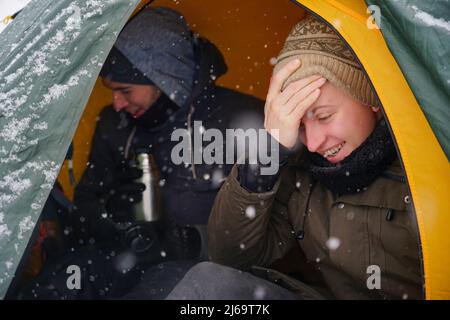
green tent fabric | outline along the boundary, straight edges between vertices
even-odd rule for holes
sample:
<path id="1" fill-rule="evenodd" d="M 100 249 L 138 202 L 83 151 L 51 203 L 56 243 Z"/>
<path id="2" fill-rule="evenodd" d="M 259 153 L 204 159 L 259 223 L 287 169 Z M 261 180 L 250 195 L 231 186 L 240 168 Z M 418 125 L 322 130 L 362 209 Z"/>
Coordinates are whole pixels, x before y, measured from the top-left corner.
<path id="1" fill-rule="evenodd" d="M 0 241 L 0 298 L 4 297 L 31 235 L 34 227 L 56 178 L 83 111 L 90 95 L 101 67 L 118 34 L 138 4 L 140 0 L 33 0 L 0 35 Z"/>
<path id="2" fill-rule="evenodd" d="M 397 61 L 405 77 L 448 159 L 450 159 L 450 33 L 450 0 L 433 1 L 413 0 L 398 0 L 394 1 L 376 0 L 366 0 L 367 6 L 374 5 L 380 7 L 381 19 L 381 31 L 393 55 Z"/>

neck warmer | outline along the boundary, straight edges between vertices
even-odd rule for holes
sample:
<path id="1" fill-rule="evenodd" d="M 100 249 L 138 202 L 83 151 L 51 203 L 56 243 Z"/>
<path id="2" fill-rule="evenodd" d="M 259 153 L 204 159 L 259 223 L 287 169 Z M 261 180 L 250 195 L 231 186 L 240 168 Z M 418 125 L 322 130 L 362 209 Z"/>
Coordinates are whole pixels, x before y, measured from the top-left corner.
<path id="1" fill-rule="evenodd" d="M 317 153 L 308 153 L 308 157 L 310 161 L 309 170 L 314 179 L 318 180 L 327 188 L 333 192 L 340 194 L 347 194 L 359 192 L 370 185 L 386 168 L 396 157 L 396 150 L 385 120 L 380 120 L 373 131 L 364 142 L 341 162 L 334 164 L 328 161 L 321 155 Z"/>
<path id="2" fill-rule="evenodd" d="M 132 120 L 136 125 L 144 129 L 153 129 L 165 124 L 174 113 L 180 109 L 177 105 L 170 100 L 163 92 L 160 97 L 140 118 Z"/>

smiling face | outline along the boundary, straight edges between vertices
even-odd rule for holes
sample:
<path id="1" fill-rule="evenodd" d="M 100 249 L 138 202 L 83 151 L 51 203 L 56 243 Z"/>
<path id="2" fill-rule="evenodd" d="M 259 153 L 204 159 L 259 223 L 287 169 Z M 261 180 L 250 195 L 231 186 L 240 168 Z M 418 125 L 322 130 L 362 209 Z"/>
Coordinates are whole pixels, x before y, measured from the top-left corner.
<path id="1" fill-rule="evenodd" d="M 318 99 L 306 112 L 302 120 L 299 134 L 301 142 L 307 147 L 310 152 L 315 152 L 320 154 L 330 162 L 337 163 L 343 160 L 364 142 L 374 129 L 378 119 L 381 115 L 378 108 L 365 106 L 338 89 L 329 82 L 326 82 L 321 89 L 321 93 Z"/>
<path id="2" fill-rule="evenodd" d="M 103 78 L 102 80 L 103 84 L 113 92 L 113 106 L 116 111 L 124 110 L 131 114 L 136 119 L 140 117 L 158 100 L 161 95 L 161 91 L 156 86 L 150 85 L 131 84 L 116 82 Z"/>

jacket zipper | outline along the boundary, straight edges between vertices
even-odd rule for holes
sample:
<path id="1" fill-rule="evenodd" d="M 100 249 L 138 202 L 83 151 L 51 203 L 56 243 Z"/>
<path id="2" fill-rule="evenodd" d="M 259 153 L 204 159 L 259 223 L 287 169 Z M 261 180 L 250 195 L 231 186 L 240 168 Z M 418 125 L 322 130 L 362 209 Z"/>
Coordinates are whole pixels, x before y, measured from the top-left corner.
<path id="1" fill-rule="evenodd" d="M 310 201 L 313 189 L 315 185 L 315 181 L 312 181 L 308 192 L 306 204 L 304 211 L 303 216 L 302 224 L 300 230 L 296 232 L 295 236 L 297 240 L 303 240 L 305 236 L 305 232 L 306 218 L 307 218 Z"/>

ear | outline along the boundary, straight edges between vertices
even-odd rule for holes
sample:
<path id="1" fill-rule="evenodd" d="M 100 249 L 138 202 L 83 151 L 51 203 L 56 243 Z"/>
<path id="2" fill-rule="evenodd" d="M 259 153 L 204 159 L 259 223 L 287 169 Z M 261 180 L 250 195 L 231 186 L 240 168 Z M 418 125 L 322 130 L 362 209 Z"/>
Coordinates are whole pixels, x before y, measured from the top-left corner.
<path id="1" fill-rule="evenodd" d="M 378 106 L 372 106 L 370 107 L 371 109 L 375 114 L 376 119 L 379 120 L 383 118 L 383 115 L 381 111 L 380 113 L 380 107 Z"/>

